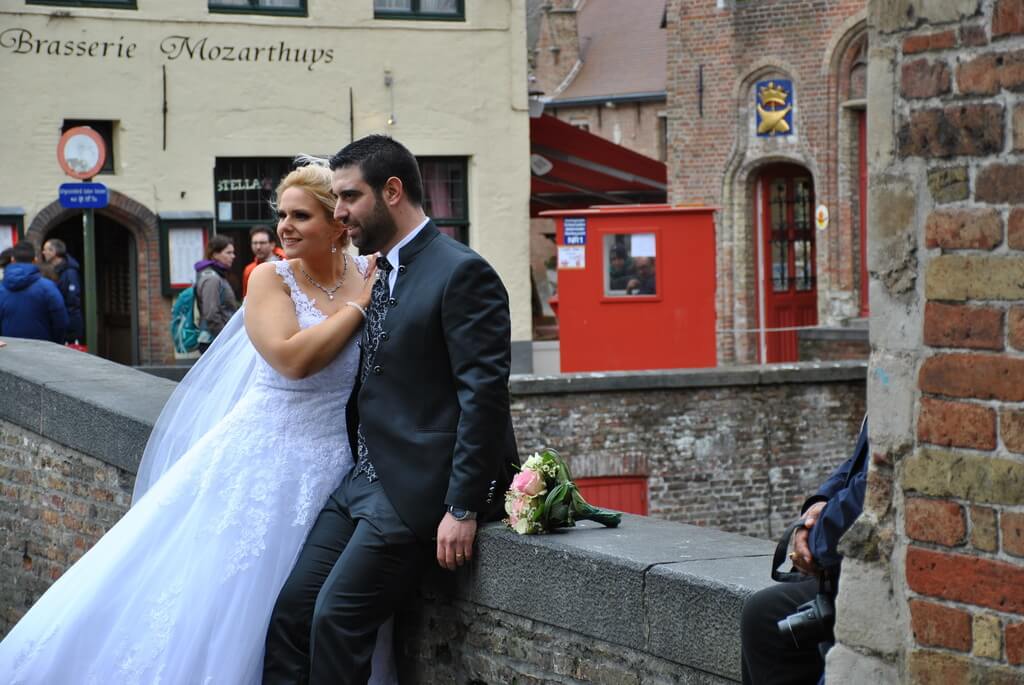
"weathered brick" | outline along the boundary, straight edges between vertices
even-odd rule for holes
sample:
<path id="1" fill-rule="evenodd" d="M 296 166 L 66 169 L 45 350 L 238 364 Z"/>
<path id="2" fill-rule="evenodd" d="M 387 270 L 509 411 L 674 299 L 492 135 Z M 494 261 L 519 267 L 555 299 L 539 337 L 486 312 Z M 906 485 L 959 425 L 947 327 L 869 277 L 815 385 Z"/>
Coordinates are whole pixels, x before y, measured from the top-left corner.
<path id="1" fill-rule="evenodd" d="M 921 401 L 917 435 L 920 441 L 939 445 L 991 450 L 996 447 L 996 413 L 992 408 L 961 402 L 954 402 L 931 398 L 923 397 Z"/>
<path id="2" fill-rule="evenodd" d="M 1010 345 L 1015 349 L 1020 350 L 1024 350 L 1024 306 L 1015 306 L 1010 308 L 1007 319 L 1007 335 Z"/>
<path id="3" fill-rule="evenodd" d="M 968 172 L 966 167 L 961 166 L 957 167 L 941 167 L 928 170 L 928 186 L 936 203 L 940 204 L 960 201 L 968 198 L 969 192 Z"/>
<path id="4" fill-rule="evenodd" d="M 935 33 L 910 35 L 903 39 L 903 53 L 907 55 L 934 50 L 939 50 L 951 48 L 956 45 L 956 34 L 951 30 Z"/>
<path id="5" fill-rule="evenodd" d="M 924 343 L 933 347 L 956 347 L 980 349 L 1000 350 L 1004 348 L 1003 335 L 1003 312 L 999 309 L 966 305 L 954 305 L 935 302 L 928 302 L 925 309 L 924 330 Z"/>
<path id="6" fill-rule="evenodd" d="M 925 229 L 927 247 L 932 248 L 960 249 L 967 248 L 991 250 L 1002 242 L 1003 228 L 1001 214 L 993 209 L 949 209 L 933 211 L 927 219 Z"/>
<path id="7" fill-rule="evenodd" d="M 972 644 L 972 635 L 971 614 L 962 610 L 927 601 L 912 599 L 909 603 L 911 614 L 912 631 L 918 645 L 944 647 L 963 652 L 970 651 Z"/>
<path id="8" fill-rule="evenodd" d="M 925 650 L 915 650 L 910 654 L 908 662 L 909 681 L 915 685 L 1020 685 L 1020 674 L 1014 669 L 984 662 L 962 655 Z"/>
<path id="9" fill-rule="evenodd" d="M 1018 104 L 1013 107 L 1011 117 L 1011 138 L 1013 150 L 1019 152 L 1024 150 L 1024 106 Z"/>
<path id="10" fill-rule="evenodd" d="M 985 156 L 1001 151 L 1003 147 L 1004 110 L 1000 104 L 973 104 L 947 107 L 940 109 L 925 109 L 912 112 L 909 120 L 900 127 L 898 137 L 898 146 L 901 157 L 914 157 L 941 158 L 962 155 Z"/>
<path id="11" fill-rule="evenodd" d="M 983 166 L 977 173 L 975 184 L 975 197 L 978 201 L 993 204 L 1014 204 L 1019 202 L 1024 195 L 1024 166 L 1012 164 L 993 163 Z"/>
<path id="12" fill-rule="evenodd" d="M 987 53 L 962 63 L 957 70 L 957 87 L 961 93 L 969 95 L 993 95 L 1004 89 L 1014 92 L 1024 91 L 1024 51 L 1012 51 L 1014 52 Z"/>
<path id="13" fill-rule="evenodd" d="M 926 295 L 928 299 L 958 301 L 973 299 L 998 300 L 1024 300 L 1024 256 L 967 255 L 959 254 L 943 254 L 930 260 L 926 273 Z"/>
<path id="14" fill-rule="evenodd" d="M 1024 378 L 1024 359 L 990 354 L 961 353 L 937 355 L 929 358 L 922 364 L 919 376 L 919 387 L 925 392 L 938 395 L 982 399 L 996 399 L 1015 402 L 1024 401 L 1024 383 L 1019 379 Z"/>
<path id="15" fill-rule="evenodd" d="M 1018 623 L 1007 624 L 1005 628 L 1004 639 L 1006 650 L 1007 661 L 1011 664 L 1020 665 L 1024 664 L 1024 622 Z"/>
<path id="16" fill-rule="evenodd" d="M 1007 243 L 1010 248 L 1019 250 L 1024 249 L 1024 208 L 1016 207 L 1010 211 L 1007 222 Z"/>
<path id="17" fill-rule="evenodd" d="M 974 656 L 997 660 L 1001 658 L 1002 650 L 1002 625 L 998 616 L 984 613 L 974 615 L 972 629 L 973 645 L 971 651 Z"/>
<path id="18" fill-rule="evenodd" d="M 997 514 L 995 510 L 988 507 L 970 506 L 971 528 L 971 545 L 977 549 L 989 552 L 996 552 L 998 548 L 998 537 Z"/>
<path id="19" fill-rule="evenodd" d="M 966 524 L 963 508 L 955 502 L 914 497 L 906 499 L 905 528 L 908 536 L 915 540 L 934 543 L 950 547 L 964 544 L 966 534 Z"/>
<path id="20" fill-rule="evenodd" d="M 956 78 L 958 91 L 965 94 L 984 95 L 992 95 L 998 93 L 1001 87 L 1000 76 L 1000 62 L 994 54 L 988 53 L 962 63 L 957 68 Z"/>
<path id="21" fill-rule="evenodd" d="M 1020 453 L 1024 453 L 1024 411 L 1008 409 L 1003 409 L 1000 414 L 1000 432 L 1003 442 L 1007 449 Z"/>
<path id="22" fill-rule="evenodd" d="M 913 455 L 905 459 L 902 484 L 905 491 L 936 497 L 949 497 L 971 501 L 977 504 L 993 504 L 1016 505 L 1024 504 L 1024 465 L 1020 461 L 961 453 L 929 448 L 923 448 Z"/>
<path id="23" fill-rule="evenodd" d="M 962 25 L 959 32 L 960 44 L 964 47 L 971 47 L 982 46 L 988 44 L 988 37 L 984 26 L 976 25 Z"/>
<path id="24" fill-rule="evenodd" d="M 951 89 L 951 77 L 949 68 L 945 62 L 925 59 L 919 59 L 906 62 L 901 66 L 900 85 L 900 91 L 903 98 L 918 99 L 935 97 L 949 93 Z"/>
<path id="25" fill-rule="evenodd" d="M 994 38 L 1004 36 L 1024 33 L 1024 3 L 1020 0 L 996 0 L 993 10 L 992 19 L 992 34 Z"/>
<path id="26" fill-rule="evenodd" d="M 1003 511 L 1000 515 L 1000 524 L 1003 550 L 1009 554 L 1020 557 L 1024 557 L 1024 514 L 1015 512 Z"/>
<path id="27" fill-rule="evenodd" d="M 906 575 L 910 589 L 923 595 L 981 606 L 1009 613 L 1024 613 L 1024 567 L 1006 562 L 954 553 L 937 551 L 909 546 L 906 559 Z"/>

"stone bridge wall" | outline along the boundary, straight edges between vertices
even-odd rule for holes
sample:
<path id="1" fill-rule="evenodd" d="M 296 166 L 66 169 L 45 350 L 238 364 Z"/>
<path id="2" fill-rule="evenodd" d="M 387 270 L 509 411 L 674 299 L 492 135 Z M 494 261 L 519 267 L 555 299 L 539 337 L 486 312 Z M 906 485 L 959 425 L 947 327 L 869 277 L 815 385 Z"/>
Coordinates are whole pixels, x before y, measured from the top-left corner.
<path id="1" fill-rule="evenodd" d="M 433 572 L 399 620 L 401 667 L 409 682 L 437 683 L 578 682 L 617 683 L 720 683 L 738 680 L 738 617 L 744 596 L 766 584 L 772 543 L 728 532 L 653 518 L 627 516 L 618 531 L 587 525 L 563 534 L 522 539 L 495 524 L 481 532 L 479 562 L 455 577 Z M 517 428 L 524 451 L 547 442 L 569 454 L 578 476 L 644 473 L 652 484 L 651 513 L 766 533 L 774 510 L 792 504 L 785 495 L 762 496 L 756 508 L 739 506 L 754 493 L 803 470 L 825 470 L 846 451 L 863 405 L 863 365 L 832 364 L 737 370 L 580 375 L 555 378 L 518 377 L 512 382 Z M 12 339 L 0 353 L 0 575 L 0 636 L 65 569 L 84 553 L 127 509 L 137 464 L 152 424 L 175 384 L 48 343 Z M 807 437 L 813 427 L 834 423 L 839 427 Z M 790 407 L 791 420 L 777 419 L 781 407 Z"/>

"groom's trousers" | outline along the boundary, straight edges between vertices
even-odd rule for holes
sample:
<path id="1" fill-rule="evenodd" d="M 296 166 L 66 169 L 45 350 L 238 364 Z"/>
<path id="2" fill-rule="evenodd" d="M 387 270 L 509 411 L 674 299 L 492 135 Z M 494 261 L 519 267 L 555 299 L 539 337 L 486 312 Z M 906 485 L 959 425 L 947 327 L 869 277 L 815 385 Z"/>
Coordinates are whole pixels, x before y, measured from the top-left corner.
<path id="1" fill-rule="evenodd" d="M 430 550 L 400 519 L 379 482 L 350 472 L 322 510 L 276 603 L 269 626 L 264 667 L 263 685 L 306 685 L 365 684 L 369 677 L 377 630 L 416 589 Z"/>

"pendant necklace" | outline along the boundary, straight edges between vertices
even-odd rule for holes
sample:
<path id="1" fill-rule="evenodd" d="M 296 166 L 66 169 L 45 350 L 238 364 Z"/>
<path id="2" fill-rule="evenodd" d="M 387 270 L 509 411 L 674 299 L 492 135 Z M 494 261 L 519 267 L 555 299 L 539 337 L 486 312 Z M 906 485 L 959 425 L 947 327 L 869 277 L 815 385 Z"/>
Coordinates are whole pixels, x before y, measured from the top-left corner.
<path id="1" fill-rule="evenodd" d="M 332 302 L 334 298 L 334 295 L 337 291 L 343 285 L 348 266 L 348 261 L 347 257 L 343 255 L 343 273 L 333 288 L 326 288 L 310 276 L 310 275 L 304 268 L 300 262 L 299 266 L 302 273 L 309 283 L 326 294 Z"/>

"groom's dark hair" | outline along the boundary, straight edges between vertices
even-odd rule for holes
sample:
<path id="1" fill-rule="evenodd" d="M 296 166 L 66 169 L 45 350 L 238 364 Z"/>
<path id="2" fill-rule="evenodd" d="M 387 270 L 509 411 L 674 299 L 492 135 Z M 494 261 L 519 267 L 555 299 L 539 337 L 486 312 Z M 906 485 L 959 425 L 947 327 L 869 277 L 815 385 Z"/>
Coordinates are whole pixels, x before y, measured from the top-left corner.
<path id="1" fill-rule="evenodd" d="M 405 146 L 388 136 L 377 134 L 373 134 L 351 142 L 330 158 L 329 164 L 332 171 L 341 168 L 356 166 L 360 169 L 364 179 L 373 190 L 375 194 L 379 196 L 388 178 L 397 177 L 402 183 L 405 195 L 414 205 L 421 206 L 423 199 L 423 186 L 418 163 L 415 157 Z"/>

